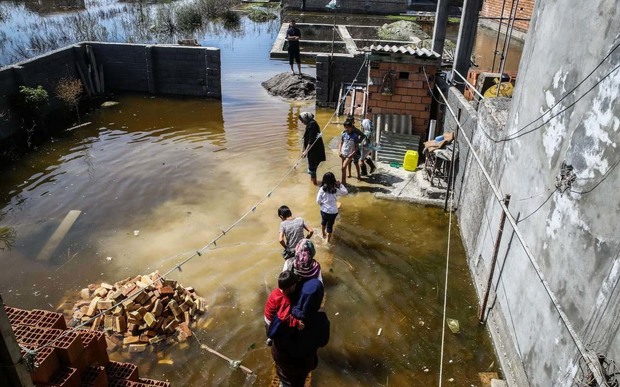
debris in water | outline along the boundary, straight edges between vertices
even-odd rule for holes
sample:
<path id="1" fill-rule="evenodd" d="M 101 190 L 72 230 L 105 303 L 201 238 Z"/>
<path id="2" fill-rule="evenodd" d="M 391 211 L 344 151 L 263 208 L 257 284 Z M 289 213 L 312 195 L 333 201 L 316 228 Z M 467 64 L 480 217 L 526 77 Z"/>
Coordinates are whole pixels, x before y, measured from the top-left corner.
<path id="1" fill-rule="evenodd" d="M 112 261 L 112 257 L 108 257 L 110 256 L 106 257 L 107 262 L 108 261 Z"/>
<path id="2" fill-rule="evenodd" d="M 382 332 L 382 328 L 380 328 L 377 333 L 377 336 L 380 336 Z"/>
<path id="3" fill-rule="evenodd" d="M 135 235 L 133 236 L 138 236 L 140 232 L 139 230 L 134 230 L 133 234 Z"/>
<path id="4" fill-rule="evenodd" d="M 458 320 L 447 318 L 446 321 L 449 328 L 452 332 L 456 334 L 460 332 L 460 326 Z"/>

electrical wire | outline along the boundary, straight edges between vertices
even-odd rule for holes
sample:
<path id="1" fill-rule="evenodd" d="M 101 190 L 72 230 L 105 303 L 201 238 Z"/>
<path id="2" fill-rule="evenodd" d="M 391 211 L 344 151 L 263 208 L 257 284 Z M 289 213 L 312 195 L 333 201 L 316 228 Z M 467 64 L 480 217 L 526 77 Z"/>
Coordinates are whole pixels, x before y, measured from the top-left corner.
<path id="1" fill-rule="evenodd" d="M 445 105 L 445 104 L 437 99 L 433 91 L 430 86 L 430 82 L 427 74 L 425 70 L 425 67 L 427 66 L 422 66 L 423 72 L 426 80 L 426 84 L 430 94 L 435 101 L 440 105 Z"/>
<path id="2" fill-rule="evenodd" d="M 521 219 L 516 222 L 519 223 L 520 223 L 524 221 L 533 215 L 537 212 L 550 200 L 554 193 L 558 191 L 558 189 L 556 189 L 552 191 L 548 196 L 536 209 L 526 216 Z"/>
<path id="3" fill-rule="evenodd" d="M 441 346 L 440 354 L 439 377 L 439 387 L 442 387 L 443 365 L 445 342 L 446 324 L 447 302 L 448 284 L 449 270 L 450 252 L 451 238 L 452 210 L 453 194 L 451 194 L 450 197 L 449 226 L 448 224 L 447 245 L 446 262 L 445 275 L 445 282 L 444 289 L 443 308 Z"/>
<path id="4" fill-rule="evenodd" d="M 603 176 L 595 185 L 590 188 L 586 190 L 580 191 L 572 190 L 571 188 L 570 192 L 580 194 L 586 194 L 591 192 L 599 186 L 602 182 L 606 180 L 609 175 L 620 163 L 620 156 L 612 165 Z"/>
<path id="5" fill-rule="evenodd" d="M 620 65 L 615 66 L 614 68 L 595 83 L 595 84 L 576 100 L 561 110 L 553 114 L 541 124 L 527 131 L 524 131 L 533 124 L 543 118 L 549 113 L 565 99 L 572 95 L 587 79 L 591 77 L 594 73 L 612 54 L 620 45 L 618 44 L 600 61 L 594 69 L 590 71 L 586 77 L 582 79 L 579 83 L 567 92 L 557 101 L 544 112 L 536 118 L 513 133 L 509 134 L 502 138 L 495 138 L 485 131 L 482 130 L 486 137 L 497 143 L 510 141 L 532 132 L 542 127 L 554 118 L 576 104 L 578 102 L 618 69 Z"/>
<path id="6" fill-rule="evenodd" d="M 596 67 L 589 72 L 587 76 L 582 79 L 579 83 L 570 90 L 562 97 L 538 117 L 530 122 L 513 134 L 516 134 L 525 129 L 537 121 L 542 118 L 548 113 L 556 106 L 564 100 L 585 82 L 588 78 L 592 76 L 597 69 L 607 60 L 620 45 L 618 44 L 612 48 L 608 54 L 598 63 Z"/>

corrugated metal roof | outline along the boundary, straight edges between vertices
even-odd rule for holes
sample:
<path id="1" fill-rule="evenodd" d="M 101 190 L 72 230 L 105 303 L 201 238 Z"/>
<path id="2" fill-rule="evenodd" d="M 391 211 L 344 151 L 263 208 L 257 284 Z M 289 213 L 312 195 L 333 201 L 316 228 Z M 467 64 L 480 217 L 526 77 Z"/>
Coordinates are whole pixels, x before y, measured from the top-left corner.
<path id="1" fill-rule="evenodd" d="M 364 47 L 363 50 L 366 51 L 377 52 L 394 53 L 398 53 L 411 55 L 424 58 L 428 58 L 439 59 L 440 55 L 429 49 L 423 48 L 414 48 L 410 46 L 382 45 L 372 45 L 369 47 Z"/>

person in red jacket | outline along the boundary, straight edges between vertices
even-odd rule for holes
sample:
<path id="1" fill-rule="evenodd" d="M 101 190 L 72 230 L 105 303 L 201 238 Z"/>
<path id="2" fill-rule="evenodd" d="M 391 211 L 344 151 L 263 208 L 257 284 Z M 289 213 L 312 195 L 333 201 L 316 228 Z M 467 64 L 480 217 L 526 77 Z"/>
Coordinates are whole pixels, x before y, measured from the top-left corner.
<path id="1" fill-rule="evenodd" d="M 268 339 L 266 343 L 270 344 L 270 340 L 276 335 L 281 325 L 301 330 L 305 327 L 303 321 L 297 319 L 291 315 L 291 296 L 295 291 L 298 280 L 295 274 L 291 271 L 282 271 L 278 278 L 278 287 L 271 292 L 266 302 L 264 313 L 264 317 L 266 325 L 266 330 Z"/>

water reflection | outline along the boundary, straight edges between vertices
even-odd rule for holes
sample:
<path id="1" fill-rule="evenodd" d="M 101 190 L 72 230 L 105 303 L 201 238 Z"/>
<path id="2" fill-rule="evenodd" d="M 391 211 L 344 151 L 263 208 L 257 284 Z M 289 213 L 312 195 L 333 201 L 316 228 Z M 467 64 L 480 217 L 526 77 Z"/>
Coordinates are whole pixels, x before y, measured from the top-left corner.
<path id="1" fill-rule="evenodd" d="M 69 11 L 76 11 L 85 9 L 85 4 L 84 0 L 38 0 L 27 0 L 23 2 L 26 8 L 35 13 L 42 14 L 51 14 L 64 12 Z"/>

